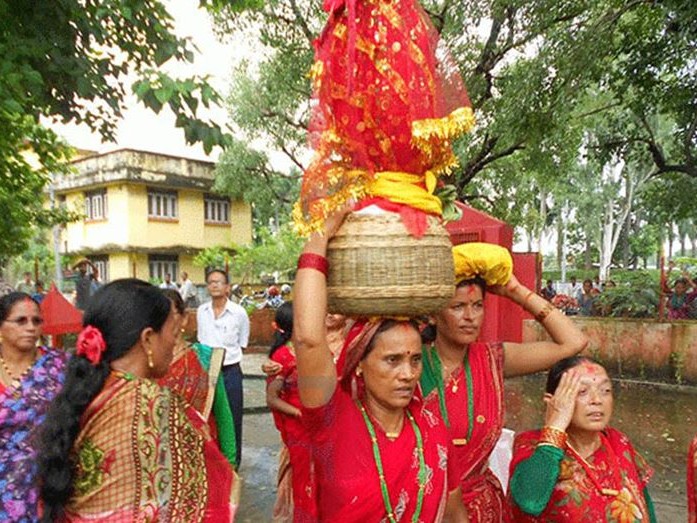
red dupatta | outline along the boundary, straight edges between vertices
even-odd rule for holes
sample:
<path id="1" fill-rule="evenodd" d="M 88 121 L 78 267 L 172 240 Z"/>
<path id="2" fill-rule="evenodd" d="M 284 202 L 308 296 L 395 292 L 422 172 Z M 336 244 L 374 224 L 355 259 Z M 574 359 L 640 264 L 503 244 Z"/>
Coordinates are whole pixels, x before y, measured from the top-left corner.
<path id="1" fill-rule="evenodd" d="M 498 522 L 507 520 L 508 510 L 500 483 L 488 467 L 488 460 L 502 432 L 504 411 L 503 384 L 503 344 L 471 343 L 467 355 L 472 380 L 471 389 L 473 393 L 471 417 L 473 424 L 469 439 L 470 415 L 467 378 L 464 366 L 459 367 L 450 377 L 447 383 L 443 383 L 439 363 L 425 362 L 425 367 L 435 368 L 432 378 L 440 381 L 441 386 L 427 392 L 425 404 L 436 412 L 442 404 L 439 389 L 445 392 L 444 403 L 447 411 L 444 416 L 449 422 L 450 451 L 448 473 L 450 491 L 460 485 L 464 505 L 468 511 L 470 522 Z M 426 351 L 425 358 L 437 358 L 436 350 Z"/>

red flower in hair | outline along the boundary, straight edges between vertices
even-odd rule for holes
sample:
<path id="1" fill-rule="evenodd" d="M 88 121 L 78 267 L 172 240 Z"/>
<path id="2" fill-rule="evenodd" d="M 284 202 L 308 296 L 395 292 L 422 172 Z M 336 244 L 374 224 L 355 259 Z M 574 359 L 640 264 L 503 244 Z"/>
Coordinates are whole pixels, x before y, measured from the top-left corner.
<path id="1" fill-rule="evenodd" d="M 94 326 L 88 325 L 78 335 L 76 347 L 76 354 L 85 357 L 94 365 L 98 364 L 101 360 L 102 354 L 106 348 L 106 344 L 100 330 Z"/>

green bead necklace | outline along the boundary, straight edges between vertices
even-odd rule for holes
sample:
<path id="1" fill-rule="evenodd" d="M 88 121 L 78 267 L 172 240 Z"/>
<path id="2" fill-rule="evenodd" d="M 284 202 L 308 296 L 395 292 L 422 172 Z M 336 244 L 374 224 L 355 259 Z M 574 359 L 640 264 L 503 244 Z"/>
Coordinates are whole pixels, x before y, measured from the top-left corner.
<path id="1" fill-rule="evenodd" d="M 360 410 L 369 433 L 371 439 L 374 458 L 380 482 L 383 501 L 389 522 L 393 523 L 397 522 L 392 506 L 386 481 L 375 429 L 373 424 L 362 402 L 357 400 L 356 403 Z M 417 523 L 421 514 L 427 476 L 422 437 L 421 432 L 410 411 L 406 410 L 406 415 L 410 422 L 415 435 L 419 462 L 418 480 L 419 488 L 417 498 L 417 505 L 412 518 L 412 523 Z"/>

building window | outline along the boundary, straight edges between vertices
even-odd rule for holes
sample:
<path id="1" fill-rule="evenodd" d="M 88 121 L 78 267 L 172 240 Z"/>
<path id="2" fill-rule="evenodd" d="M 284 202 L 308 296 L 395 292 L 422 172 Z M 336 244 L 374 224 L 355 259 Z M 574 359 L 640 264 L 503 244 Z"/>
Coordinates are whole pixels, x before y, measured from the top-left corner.
<path id="1" fill-rule="evenodd" d="M 94 266 L 98 272 L 98 277 L 100 282 L 109 282 L 109 255 L 96 255 L 94 256 L 90 256 L 89 259 Z"/>
<path id="2" fill-rule="evenodd" d="M 165 274 L 170 274 L 173 282 L 178 280 L 178 255 L 165 255 L 161 254 L 159 255 L 149 255 L 149 276 L 151 280 L 164 281 Z"/>
<path id="3" fill-rule="evenodd" d="M 108 218 L 107 196 L 107 192 L 105 188 L 100 190 L 87 192 L 85 194 L 85 211 L 86 221 L 102 220 Z"/>
<path id="4" fill-rule="evenodd" d="M 148 217 L 153 218 L 176 219 L 178 215 L 177 195 L 177 191 L 165 191 L 148 189 Z"/>
<path id="5" fill-rule="evenodd" d="M 210 223 L 230 224 L 230 201 L 227 199 L 211 195 L 204 195 L 204 221 Z"/>

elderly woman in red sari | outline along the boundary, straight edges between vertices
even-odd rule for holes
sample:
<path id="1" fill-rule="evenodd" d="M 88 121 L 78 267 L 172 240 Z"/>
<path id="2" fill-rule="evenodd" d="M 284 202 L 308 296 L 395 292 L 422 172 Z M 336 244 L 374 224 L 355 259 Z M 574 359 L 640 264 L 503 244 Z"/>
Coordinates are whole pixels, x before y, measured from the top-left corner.
<path id="1" fill-rule="evenodd" d="M 447 459 L 447 436 L 440 416 L 425 409 L 415 392 L 421 371 L 422 350 L 417 327 L 409 321 L 395 320 L 358 321 L 348 334 L 341 359 L 336 367 L 327 343 L 325 320 L 327 307 L 326 286 L 327 265 L 325 257 L 328 240 L 341 221 L 334 215 L 327 222 L 328 235 L 311 235 L 299 260 L 295 289 L 293 342 L 296 351 L 299 389 L 304 423 L 313 442 L 313 461 L 315 467 L 319 520 L 345 523 L 374 521 L 401 522 L 432 522 L 441 520 L 444 508 Z"/>
<path id="2" fill-rule="evenodd" d="M 533 291 L 525 287 L 510 272 L 513 264 L 509 261 L 504 285 L 487 286 L 483 278 L 472 274 L 473 267 L 479 267 L 484 276 L 491 280 L 489 273 L 500 270 L 510 256 L 504 249 L 486 244 L 471 244 L 454 248 L 456 275 L 459 280 L 453 297 L 445 308 L 434 316 L 435 336 L 429 346 L 424 347 L 424 371 L 420 382 L 426 405 L 435 410 L 439 409 L 448 428 L 451 447 L 448 476 L 451 490 L 459 485 L 463 504 L 471 522 L 498 522 L 507 520 L 508 511 L 500 482 L 488 467 L 488 460 L 502 432 L 504 416 L 503 378 L 534 373 L 548 368 L 561 359 L 579 352 L 587 345 L 587 339 L 569 319 Z M 536 317 L 553 340 L 548 342 L 516 343 L 483 343 L 477 341 L 484 321 L 484 297 L 487 290 L 511 300 Z"/>
<path id="3" fill-rule="evenodd" d="M 544 400 L 546 404 L 545 424 L 542 429 L 519 434 L 516 438 L 511 466 L 510 494 L 515 522 L 588 523 L 601 521 L 616 523 L 656 520 L 647 484 L 653 471 L 634 449 L 626 435 L 608 426 L 611 417 L 613 405 L 612 383 L 603 367 L 589 358 L 577 356 L 559 361 L 549 372 Z"/>
<path id="4" fill-rule="evenodd" d="M 27 294 L 20 292 L 12 292 L 0 298 L 0 522 L 29 522 L 38 520 L 38 490 L 36 486 L 36 452 L 34 444 L 37 428 L 43 420 L 49 405 L 62 386 L 64 368 L 68 358 L 64 352 L 36 346 L 41 334 L 42 317 L 38 304 Z"/>
<path id="5" fill-rule="evenodd" d="M 219 522 L 230 521 L 233 516 L 230 500 L 233 484 L 233 469 L 210 436 L 205 420 L 177 394 L 159 386 L 154 380 L 166 374 L 173 357 L 173 350 L 180 328 L 180 319 L 170 301 L 155 287 L 139 280 L 115 280 L 96 292 L 85 312 L 84 327 L 77 340 L 76 354 L 68 364 L 63 388 L 49 409 L 42 429 L 38 461 L 44 511 L 42 521 L 156 521 Z"/>

